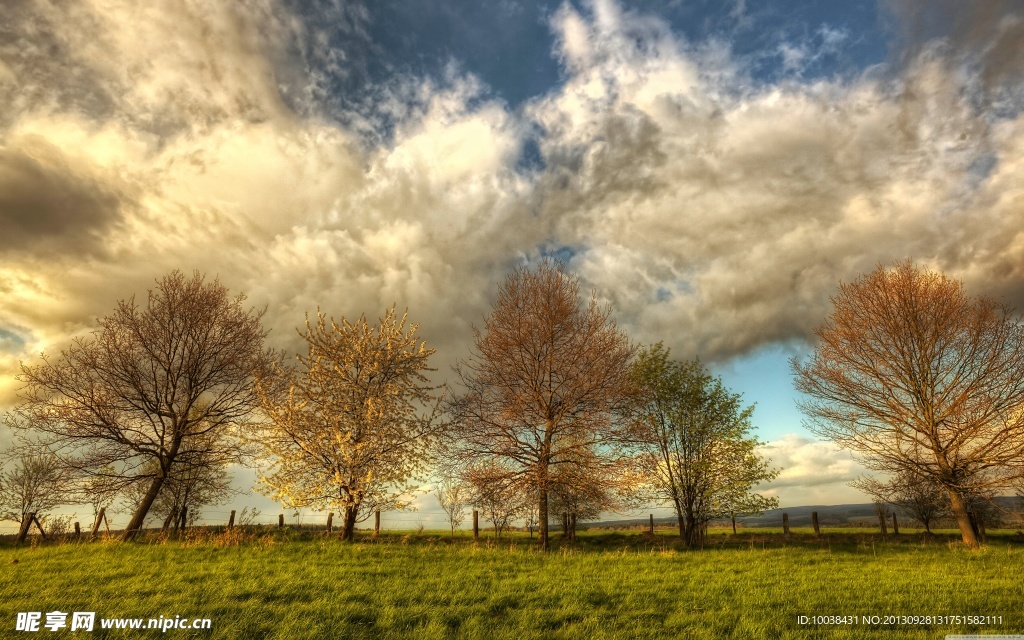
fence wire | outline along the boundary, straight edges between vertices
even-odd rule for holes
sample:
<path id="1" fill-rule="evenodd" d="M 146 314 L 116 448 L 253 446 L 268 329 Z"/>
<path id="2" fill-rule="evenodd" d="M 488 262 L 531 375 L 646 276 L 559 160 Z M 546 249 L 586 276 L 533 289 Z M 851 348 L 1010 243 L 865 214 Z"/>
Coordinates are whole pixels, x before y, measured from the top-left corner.
<path id="1" fill-rule="evenodd" d="M 330 512 L 300 512 L 297 517 L 294 511 L 283 511 L 272 513 L 261 510 L 254 517 L 252 508 L 235 509 L 235 524 L 278 526 L 280 515 L 284 515 L 284 526 L 326 527 Z M 450 523 L 445 514 L 408 512 L 380 512 L 380 530 L 416 530 L 422 525 L 427 530 L 450 529 Z M 623 521 L 633 521 L 632 526 L 642 525 L 650 516 L 649 512 L 629 512 L 615 515 L 613 519 L 580 521 L 577 525 L 583 528 L 614 524 L 627 524 Z M 232 513 L 231 509 L 199 509 L 199 516 L 192 526 L 212 526 L 227 525 Z M 124 530 L 131 518 L 131 514 L 107 512 L 106 523 L 100 523 L 100 531 L 111 530 Z M 83 532 L 90 532 L 95 522 L 95 516 L 91 514 L 80 516 L 76 514 L 55 514 L 51 517 L 71 517 L 68 528 L 73 531 L 73 522 L 78 521 Z M 14 535 L 18 533 L 20 525 L 15 522 L 0 522 L 0 535 Z M 375 526 L 372 514 L 356 524 L 357 529 L 371 529 Z M 147 518 L 147 528 L 159 528 L 165 516 Z M 472 511 L 468 509 L 460 530 L 472 529 Z M 335 512 L 332 524 L 336 529 L 343 525 L 343 515 Z M 479 521 L 481 528 L 492 528 L 484 513 L 479 512 Z M 557 528 L 561 521 L 560 516 L 550 518 L 551 525 Z M 522 521 L 512 523 L 515 528 L 523 528 Z M 654 514 L 656 519 L 662 520 L 667 516 Z M 38 534 L 38 530 L 33 526 L 30 533 Z"/>

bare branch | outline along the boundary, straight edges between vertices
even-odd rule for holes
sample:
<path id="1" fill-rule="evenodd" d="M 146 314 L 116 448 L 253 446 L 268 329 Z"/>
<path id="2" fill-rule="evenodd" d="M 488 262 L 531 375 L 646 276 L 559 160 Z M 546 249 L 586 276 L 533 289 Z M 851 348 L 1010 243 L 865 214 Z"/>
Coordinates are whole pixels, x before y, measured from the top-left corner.
<path id="1" fill-rule="evenodd" d="M 939 273 L 917 268 L 908 259 L 889 269 L 882 267 L 840 288 L 832 300 L 835 309 L 815 333 L 820 343 L 807 362 L 791 361 L 797 389 L 806 397 L 798 405 L 808 417 L 807 428 L 860 454 L 868 467 L 893 474 L 908 472 L 930 479 L 945 489 L 965 543 L 975 547 L 979 540 L 966 505 L 971 492 L 1004 490 L 1024 474 L 1024 329 L 1012 309 L 987 297 L 967 297 L 962 284 Z"/>

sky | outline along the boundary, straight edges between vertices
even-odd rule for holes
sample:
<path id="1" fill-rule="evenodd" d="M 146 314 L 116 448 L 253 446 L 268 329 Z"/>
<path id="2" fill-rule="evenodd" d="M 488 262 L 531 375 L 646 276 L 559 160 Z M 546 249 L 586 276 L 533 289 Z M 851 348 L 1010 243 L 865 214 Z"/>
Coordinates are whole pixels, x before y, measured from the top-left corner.
<path id="1" fill-rule="evenodd" d="M 440 379 L 463 357 L 506 272 L 550 255 L 565 261 L 639 345 L 662 340 L 678 358 L 699 357 L 756 408 L 754 416 L 763 451 L 783 473 L 764 489 L 787 506 L 865 501 L 846 484 L 865 470 L 847 453 L 805 431 L 796 408 L 787 358 L 807 355 L 839 282 L 907 257 L 963 281 L 969 291 L 1024 305 L 1024 8 L 1014 0 L 857 2 L 740 0 L 417 1 L 271 0 L 165 2 L 8 0 L 0 14 L 0 411 L 16 402 L 18 366 L 90 332 L 118 300 L 144 292 L 170 270 L 203 271 L 267 310 L 272 345 L 297 352 L 296 326 L 317 307 L 337 317 L 377 316 L 393 304 L 406 309 L 432 347 Z"/>

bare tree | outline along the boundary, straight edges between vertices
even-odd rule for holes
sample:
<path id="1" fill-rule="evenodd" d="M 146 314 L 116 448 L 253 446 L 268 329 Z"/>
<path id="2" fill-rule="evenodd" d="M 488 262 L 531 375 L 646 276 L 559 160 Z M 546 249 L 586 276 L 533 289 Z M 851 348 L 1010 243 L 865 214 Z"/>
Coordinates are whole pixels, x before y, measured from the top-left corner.
<path id="1" fill-rule="evenodd" d="M 97 473 L 80 478 L 75 487 L 75 502 L 79 504 L 89 504 L 92 508 L 92 516 L 94 520 L 99 517 L 101 511 L 105 513 L 109 512 L 117 499 L 126 489 L 123 479 L 112 465 L 105 469 L 101 469 Z M 140 499 L 133 502 L 130 507 L 133 513 L 141 499 L 140 495 Z"/>
<path id="2" fill-rule="evenodd" d="M 8 520 L 23 523 L 27 514 L 34 513 L 42 520 L 45 513 L 57 506 L 71 502 L 70 485 L 55 455 L 42 453 L 38 454 L 21 456 L 10 470 L 0 473 L 0 520 Z"/>
<path id="3" fill-rule="evenodd" d="M 524 494 L 532 487 L 538 502 L 540 547 L 548 549 L 549 495 L 559 468 L 582 464 L 590 465 L 592 476 L 601 476 L 617 462 L 614 444 L 620 436 L 614 412 L 623 402 L 628 380 L 628 365 L 634 349 L 612 320 L 609 309 L 600 307 L 593 298 L 588 306 L 581 303 L 579 278 L 566 274 L 560 266 L 546 260 L 534 269 L 518 268 L 502 283 L 491 314 L 484 321 L 483 330 L 474 328 L 474 347 L 470 356 L 455 368 L 465 392 L 448 404 L 454 423 L 447 449 L 448 456 L 508 470 L 503 483 L 518 486 Z"/>
<path id="4" fill-rule="evenodd" d="M 469 501 L 480 509 L 492 524 L 496 538 L 500 538 L 502 532 L 510 527 L 512 522 L 526 514 L 530 506 L 525 498 L 528 497 L 515 482 L 515 474 L 509 469 L 500 465 L 483 463 L 470 465 L 464 472 L 465 481 L 470 490 Z"/>
<path id="5" fill-rule="evenodd" d="M 468 486 L 453 477 L 445 477 L 436 487 L 436 494 L 441 508 L 445 512 L 450 524 L 452 537 L 454 537 L 454 531 L 461 525 L 465 518 L 465 509 L 470 503 L 470 490 Z"/>
<path id="6" fill-rule="evenodd" d="M 755 452 L 760 441 L 750 435 L 753 406 L 743 407 L 740 394 L 731 394 L 718 379 L 712 377 L 698 360 L 682 362 L 669 359 L 669 350 L 659 343 L 641 351 L 632 368 L 634 395 L 633 416 L 635 457 L 634 462 L 639 478 L 638 493 L 673 505 L 678 519 L 680 535 L 688 547 L 702 544 L 708 523 L 714 519 L 735 514 L 753 514 L 777 506 L 777 499 L 765 497 L 752 491 L 758 484 L 772 480 L 779 473 Z"/>
<path id="7" fill-rule="evenodd" d="M 210 442 L 211 438 L 195 438 L 179 455 L 178 461 L 170 472 L 150 510 L 150 514 L 164 519 L 162 528 L 166 530 L 173 528 L 176 532 L 200 520 L 202 507 L 223 504 L 239 492 L 231 486 L 231 478 L 227 470 L 228 459 L 215 459 L 226 448 L 220 443 Z M 144 478 L 121 492 L 123 502 L 132 513 L 146 496 L 149 484 Z"/>
<path id="8" fill-rule="evenodd" d="M 193 440 L 229 431 L 247 419 L 258 403 L 251 384 L 254 373 L 265 371 L 273 355 L 262 348 L 266 332 L 259 323 L 263 312 L 243 307 L 244 295 L 232 297 L 218 281 L 208 282 L 197 272 L 189 279 L 176 270 L 159 281 L 141 307 L 133 297 L 119 302 L 113 313 L 99 320 L 100 328 L 87 338 L 78 338 L 56 358 L 43 357 L 40 365 L 22 365 L 20 403 L 5 419 L 12 428 L 35 437 L 39 445 L 55 452 L 64 467 L 88 475 L 117 474 L 104 478 L 123 487 L 145 480 L 149 485 L 124 532 L 123 540 L 136 536 L 157 496 Z M 237 448 L 237 439 L 224 439 L 231 449 Z"/>
<path id="9" fill-rule="evenodd" d="M 862 455 L 866 467 L 893 474 L 909 470 L 942 486 L 948 495 L 950 511 L 956 519 L 965 545 L 975 547 L 980 543 L 976 523 L 972 521 L 968 500 L 971 491 L 1004 489 L 1024 474 L 1024 329 L 1011 308 L 986 297 L 968 297 L 962 284 L 933 271 L 917 268 L 908 259 L 889 269 L 881 267 L 849 284 L 842 284 L 832 300 L 834 311 L 815 332 L 819 344 L 806 362 L 791 360 L 796 387 L 806 398 L 798 403 L 808 418 L 808 429 Z"/>
<path id="10" fill-rule="evenodd" d="M 570 539 L 575 539 L 577 523 L 591 520 L 597 520 L 602 513 L 622 509 L 624 502 L 620 493 L 624 490 L 622 478 L 618 470 L 613 474 L 609 473 L 600 477 L 587 473 L 593 465 L 565 465 L 552 477 L 552 489 L 550 497 L 550 510 L 565 517 L 565 534 Z"/>
<path id="11" fill-rule="evenodd" d="M 891 504 L 906 515 L 918 521 L 924 526 L 927 533 L 931 533 L 930 526 L 946 513 L 947 497 L 943 487 L 930 478 L 921 476 L 910 470 L 902 470 L 885 482 L 864 475 L 849 485 L 877 500 Z"/>
<path id="12" fill-rule="evenodd" d="M 269 418 L 256 442 L 273 461 L 269 471 L 261 477 L 262 491 L 292 508 L 336 506 L 344 513 L 343 539 L 352 540 L 355 524 L 377 510 L 404 509 L 412 502 L 407 497 L 413 488 L 404 484 L 426 472 L 431 446 L 442 423 L 439 419 L 440 396 L 437 387 L 427 385 L 428 357 L 435 352 L 416 336 L 418 325 L 407 323 L 407 315 L 398 317 L 393 307 L 372 327 L 363 315 L 352 324 L 343 318 L 340 325 L 318 313 L 316 324 L 307 319 L 305 332 L 299 332 L 308 344 L 308 355 L 299 355 L 297 367 L 278 366 L 276 377 L 259 380 L 258 387 L 264 411 Z"/>
<path id="13" fill-rule="evenodd" d="M 196 438 L 183 453 L 179 464 L 169 477 L 158 501 L 158 512 L 165 514 L 164 529 L 172 527 L 177 531 L 199 518 L 201 507 L 225 504 L 239 492 L 232 487 L 228 466 L 235 458 L 223 455 L 228 449 L 215 437 Z"/>
<path id="14" fill-rule="evenodd" d="M 534 532 L 538 525 L 538 513 L 536 509 L 536 505 L 531 503 L 531 505 L 524 513 L 523 518 L 524 528 L 526 528 L 531 538 L 533 537 Z"/>
<path id="15" fill-rule="evenodd" d="M 887 520 L 891 513 L 886 502 L 876 498 L 873 502 L 875 510 L 876 516 L 879 522 L 881 532 L 883 536 L 886 536 L 888 531 L 887 526 Z"/>

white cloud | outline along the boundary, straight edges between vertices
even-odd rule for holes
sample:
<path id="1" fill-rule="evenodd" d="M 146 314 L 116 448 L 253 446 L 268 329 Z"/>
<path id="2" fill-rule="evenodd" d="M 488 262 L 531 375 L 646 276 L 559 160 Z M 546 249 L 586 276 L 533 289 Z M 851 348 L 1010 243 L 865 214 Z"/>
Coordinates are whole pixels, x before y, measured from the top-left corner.
<path id="1" fill-rule="evenodd" d="M 19 353 L 0 355 L 0 403 L 9 402 L 17 359 L 59 346 L 94 325 L 94 319 L 173 268 L 203 270 L 269 308 L 266 321 L 278 346 L 295 345 L 293 328 L 318 306 L 333 315 L 376 315 L 397 302 L 438 348 L 439 378 L 468 349 L 470 323 L 479 324 L 507 267 L 564 245 L 575 253 L 570 266 L 615 307 L 620 320 L 637 341 L 665 340 L 676 355 L 724 359 L 773 342 L 806 338 L 827 312 L 835 285 L 881 263 L 912 256 L 965 279 L 973 292 L 1006 293 L 1011 302 L 1024 303 L 1024 116 L 988 107 L 977 79 L 940 47 L 923 47 L 897 78 L 871 72 L 856 78 L 803 81 L 797 72 L 774 86 L 755 82 L 724 41 L 686 43 L 662 21 L 606 0 L 596 0 L 583 13 L 566 4 L 550 20 L 566 81 L 517 110 L 488 98 L 480 81 L 453 68 L 440 81 L 401 77 L 367 97 L 378 113 L 331 121 L 316 105 L 329 83 L 309 66 L 318 61 L 343 75 L 345 60 L 321 30 L 302 25 L 275 3 L 23 3 L 12 14 L 14 29 L 36 30 L 21 41 L 0 42 L 0 97 L 9 96 L 11 107 L 0 119 L 0 167 L 34 168 L 39 181 L 96 204 L 74 235 L 30 233 L 12 249 L 0 242 L 0 331 L 17 329 L 26 342 Z M 809 43 L 794 42 L 793 66 L 840 46 L 848 34 L 823 28 Z M 519 158 L 531 137 L 538 145 L 544 166 L 524 169 Z M 0 222 L 25 234 L 26 221 L 0 209 Z M 789 443 L 778 451 L 814 451 L 817 445 Z M 360 38 L 359 14 L 345 24 Z M 812 469 L 799 455 L 793 469 Z"/>
<path id="2" fill-rule="evenodd" d="M 590 46 L 596 52 L 589 67 L 574 69 L 564 88 L 531 105 L 528 114 L 546 127 L 541 146 L 551 169 L 541 184 L 547 218 L 555 221 L 556 242 L 582 248 L 573 266 L 612 300 L 634 330 L 647 340 L 669 336 L 682 351 L 719 357 L 744 352 L 764 342 L 805 337 L 827 312 L 827 296 L 838 281 L 905 256 L 936 261 L 938 266 L 960 276 L 965 239 L 975 247 L 967 261 L 990 259 L 987 248 L 996 242 L 980 219 L 1015 237 L 1020 217 L 990 210 L 982 201 L 994 180 L 970 175 L 971 164 L 987 156 L 999 168 L 1016 166 L 1016 157 L 998 150 L 1001 137 L 1021 138 L 1020 121 L 1003 121 L 998 128 L 976 110 L 970 78 L 933 55 L 925 55 L 894 85 L 869 76 L 754 88 L 739 81 L 728 58 L 707 55 L 668 34 L 662 24 L 624 12 L 607 19 L 594 18 Z M 830 31 L 820 36 L 826 46 L 835 46 L 841 35 Z"/>
<path id="3" fill-rule="evenodd" d="M 779 439 L 766 443 L 759 448 L 759 454 L 770 460 L 771 467 L 782 470 L 777 478 L 760 489 L 760 493 L 767 496 L 778 497 L 782 507 L 816 504 L 860 503 L 867 501 L 863 494 L 849 487 L 849 483 L 859 476 L 869 472 L 846 451 L 842 450 L 832 442 L 816 440 L 795 434 L 786 434 Z"/>

